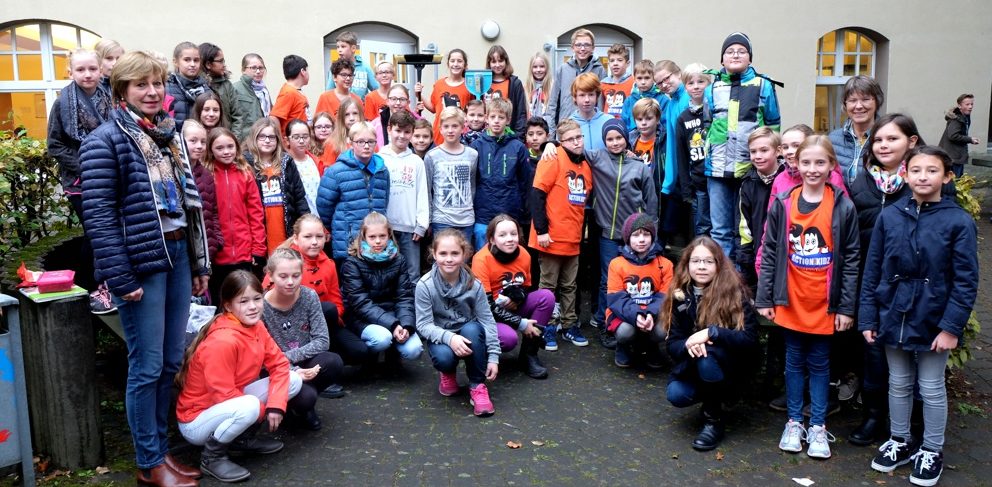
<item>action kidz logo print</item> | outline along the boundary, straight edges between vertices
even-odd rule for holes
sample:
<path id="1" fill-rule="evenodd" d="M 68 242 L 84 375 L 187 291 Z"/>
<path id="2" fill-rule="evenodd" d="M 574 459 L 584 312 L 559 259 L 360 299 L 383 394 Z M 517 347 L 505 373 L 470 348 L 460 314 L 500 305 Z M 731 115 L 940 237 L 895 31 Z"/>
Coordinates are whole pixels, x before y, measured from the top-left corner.
<path id="1" fill-rule="evenodd" d="M 627 95 L 623 90 L 611 89 L 605 93 L 605 97 L 607 108 L 606 113 L 616 117 L 621 115 L 622 109 Z"/>
<path id="2" fill-rule="evenodd" d="M 626 291 L 631 299 L 637 304 L 644 306 L 650 304 L 651 299 L 654 294 L 655 286 L 653 279 L 650 277 L 642 277 L 635 275 L 629 275 L 624 281 Z"/>
<path id="3" fill-rule="evenodd" d="M 446 91 L 441 94 L 441 100 L 442 108 L 452 107 L 456 107 L 461 108 L 461 101 L 459 97 L 455 94 Z"/>
<path id="4" fill-rule="evenodd" d="M 523 272 L 518 272 L 514 273 L 506 272 L 501 274 L 499 278 L 500 284 L 503 289 L 505 289 L 511 286 L 518 286 L 522 285 L 525 281 L 525 276 Z"/>
<path id="5" fill-rule="evenodd" d="M 791 224 L 789 235 L 789 242 L 791 246 L 790 261 L 799 268 L 810 270 L 825 270 L 832 262 L 832 254 L 821 231 L 816 227 L 811 227 L 804 229 L 800 224 Z"/>
<path id="6" fill-rule="evenodd" d="M 566 179 L 569 192 L 568 199 L 570 204 L 585 206 L 587 195 L 587 188 L 585 176 L 572 170 L 566 172 Z"/>

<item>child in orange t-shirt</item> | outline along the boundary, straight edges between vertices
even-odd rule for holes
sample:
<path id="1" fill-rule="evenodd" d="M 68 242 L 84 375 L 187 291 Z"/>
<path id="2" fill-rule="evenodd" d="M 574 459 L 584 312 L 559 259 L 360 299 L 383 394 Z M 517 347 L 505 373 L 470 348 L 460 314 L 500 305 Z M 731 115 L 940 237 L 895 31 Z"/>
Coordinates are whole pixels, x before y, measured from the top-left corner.
<path id="1" fill-rule="evenodd" d="M 364 113 L 364 108 L 362 100 L 359 96 L 350 92 L 354 75 L 354 65 L 351 61 L 342 58 L 332 63 L 331 70 L 332 75 L 335 81 L 335 88 L 324 92 L 320 96 L 316 108 L 316 112 L 326 112 L 334 116 L 336 115 L 340 106 L 342 101 L 350 98 L 355 101 L 361 111 Z"/>
<path id="2" fill-rule="evenodd" d="M 606 321 L 606 328 L 617 336 L 615 363 L 618 367 L 629 367 L 636 342 L 645 353 L 647 366 L 655 369 L 663 367 L 664 357 L 659 346 L 665 339 L 665 331 L 657 322 L 665 296 L 664 291 L 669 288 L 673 275 L 673 263 L 661 255 L 663 250 L 657 243 L 655 238 L 657 231 L 653 216 L 645 213 L 634 213 L 626 219 L 622 231 L 625 244 L 620 251 L 620 255 L 610 262 L 608 273 Z"/>
<path id="3" fill-rule="evenodd" d="M 578 123 L 571 119 L 566 119 L 556 127 L 564 150 L 558 152 L 556 158 L 540 160 L 536 169 L 530 200 L 532 210 L 533 226 L 528 248 L 538 249 L 541 269 L 540 288 L 557 290 L 560 306 L 561 326 L 564 331 L 564 338 L 577 346 L 588 346 L 588 340 L 581 334 L 575 307 L 577 274 L 586 200 L 592 189 L 592 170 L 583 155 L 583 135 Z M 548 324 L 544 334 L 547 350 L 557 350 L 557 325 Z"/>
<path id="4" fill-rule="evenodd" d="M 502 213 L 495 216 L 489 223 L 486 230 L 486 244 L 472 259 L 472 270 L 477 279 L 481 282 L 489 298 L 490 308 L 497 323 L 497 332 L 503 353 L 512 350 L 518 342 L 516 331 L 520 331 L 523 336 L 523 342 L 519 355 L 519 365 L 531 378 L 542 379 L 547 377 L 547 371 L 536 354 L 543 345 L 542 330 L 551 321 L 555 302 L 553 291 L 546 289 L 532 289 L 531 266 L 531 256 L 519 243 L 521 231 L 520 225 L 509 215 Z"/>
<path id="5" fill-rule="evenodd" d="M 475 97 L 467 90 L 464 74 L 467 64 L 467 56 L 463 50 L 455 48 L 448 53 L 447 65 L 449 70 L 449 76 L 440 79 L 435 82 L 430 98 L 424 100 L 421 95 L 423 87 L 420 82 L 416 83 L 414 90 L 419 98 L 423 100 L 425 108 L 432 113 L 439 114 L 445 107 L 454 106 L 465 111 L 468 101 Z M 441 118 L 435 116 L 433 126 L 435 145 L 443 144 L 444 139 L 440 130 Z"/>
<path id="6" fill-rule="evenodd" d="M 826 181 L 837 163 L 833 147 L 826 136 L 810 136 L 802 143 L 797 152 L 803 185 L 775 196 L 767 220 L 755 307 L 759 314 L 783 327 L 786 348 L 785 377 L 789 419 L 780 440 L 779 449 L 789 452 L 801 452 L 804 437 L 809 445 L 807 455 L 814 458 L 829 458 L 831 435 L 826 431 L 825 422 L 829 390 L 831 334 L 849 329 L 853 322 L 859 275 L 859 240 L 857 214 L 854 205 L 844 192 Z M 810 428 L 804 431 L 802 409 L 808 371 L 811 407 Z"/>
<path id="7" fill-rule="evenodd" d="M 634 84 L 634 79 L 627 71 L 629 64 L 629 50 L 622 44 L 613 44 L 607 52 L 609 71 L 609 76 L 600 81 L 604 103 L 602 110 L 606 114 L 620 119 L 625 101 L 630 97 Z"/>
<path id="8" fill-rule="evenodd" d="M 287 55 L 283 61 L 283 71 L 286 83 L 282 86 L 269 115 L 279 120 L 282 134 L 289 122 L 295 119 L 310 121 L 310 108 L 308 100 L 301 90 L 309 81 L 308 65 L 305 59 L 296 55 Z"/>

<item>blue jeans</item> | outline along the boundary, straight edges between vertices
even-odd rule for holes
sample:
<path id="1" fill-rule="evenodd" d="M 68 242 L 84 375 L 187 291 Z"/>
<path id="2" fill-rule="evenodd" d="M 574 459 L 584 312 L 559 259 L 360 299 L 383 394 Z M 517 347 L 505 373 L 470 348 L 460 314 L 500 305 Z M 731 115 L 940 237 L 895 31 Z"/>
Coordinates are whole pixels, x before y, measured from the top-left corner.
<path id="1" fill-rule="evenodd" d="M 446 228 L 450 228 L 461 231 L 464 235 L 468 242 L 472 243 L 474 240 L 474 225 L 465 226 L 463 227 L 454 226 L 443 224 L 432 223 L 431 226 L 432 235 L 435 237 L 439 231 Z"/>
<path id="2" fill-rule="evenodd" d="M 808 369 L 811 407 L 810 425 L 824 426 L 825 422 L 829 391 L 830 373 L 829 359 L 830 355 L 830 335 L 819 335 L 799 332 L 784 328 L 786 354 L 785 365 L 785 378 L 788 414 L 790 419 L 801 423 L 803 419 L 802 409 L 806 382 L 806 373 Z"/>
<path id="3" fill-rule="evenodd" d="M 395 243 L 400 253 L 406 260 L 411 282 L 415 283 L 421 277 L 420 266 L 420 242 L 413 240 L 414 233 L 394 231 Z"/>
<path id="4" fill-rule="evenodd" d="M 707 186 L 709 194 L 710 214 L 712 228 L 711 235 L 724 251 L 727 256 L 734 260 L 736 239 L 736 223 L 739 210 L 739 200 L 740 180 L 732 178 L 725 178 L 707 177 Z"/>
<path id="5" fill-rule="evenodd" d="M 959 178 L 963 176 L 964 172 L 964 165 L 962 164 L 952 164 L 952 170 L 955 175 L 956 178 Z"/>
<path id="6" fill-rule="evenodd" d="M 625 244 L 621 241 L 613 240 L 606 237 L 600 237 L 600 264 L 601 276 L 599 288 L 599 292 L 598 305 L 594 317 L 601 327 L 605 328 L 605 313 L 607 306 L 606 294 L 608 277 L 608 269 L 611 261 L 615 258 L 620 255 L 620 249 Z"/>
<path id="7" fill-rule="evenodd" d="M 699 380 L 693 380 L 693 375 L 688 374 L 677 379 L 673 378 L 669 383 L 666 390 L 667 399 L 673 406 L 681 408 L 690 406 L 704 400 L 700 393 L 702 383 L 709 385 L 721 383 L 725 378 L 722 366 L 716 356 L 710 356 L 690 359 L 689 368 L 695 368 L 695 377 Z M 710 390 L 716 390 L 716 387 L 709 387 Z"/>
<path id="8" fill-rule="evenodd" d="M 696 190 L 693 202 L 694 226 L 694 230 L 695 236 L 708 235 L 711 231 L 710 205 L 708 192 L 704 191 Z"/>
<path id="9" fill-rule="evenodd" d="M 889 379 L 889 399 L 891 430 L 893 436 L 910 437 L 910 419 L 913 406 L 913 387 L 918 383 L 923 402 L 924 429 L 922 445 L 934 451 L 942 451 L 947 419 L 947 399 L 944 372 L 950 352 L 946 351 L 939 353 L 930 351 L 910 352 L 892 347 L 884 347 L 890 372 Z"/>
<path id="10" fill-rule="evenodd" d="M 485 382 L 485 376 L 488 356 L 485 333 L 482 325 L 476 321 L 471 321 L 464 324 L 457 334 L 469 340 L 472 351 L 470 355 L 463 357 L 456 356 L 451 347 L 446 344 L 432 344 L 428 345 L 428 351 L 435 369 L 443 373 L 455 373 L 459 361 L 464 359 L 466 366 L 466 372 L 471 385 L 481 384 Z"/>
<path id="11" fill-rule="evenodd" d="M 473 227 L 473 238 L 472 240 L 475 252 L 477 252 L 487 245 L 486 232 L 488 226 L 488 222 L 476 222 Z"/>
<path id="12" fill-rule="evenodd" d="M 128 374 L 125 396 L 126 414 L 135 447 L 137 466 L 142 469 L 150 469 L 164 462 L 164 456 L 168 451 L 168 423 L 171 407 L 173 381 L 183 359 L 184 341 L 192 292 L 191 273 L 186 241 L 165 240 L 165 245 L 173 265 L 172 270 L 137 277 L 144 293 L 140 301 L 126 301 L 114 295 L 128 350 Z"/>
<path id="13" fill-rule="evenodd" d="M 402 358 L 408 360 L 414 360 L 420 357 L 423 350 L 423 346 L 420 337 L 416 332 L 412 332 L 406 342 L 402 343 L 394 342 L 394 338 L 392 332 L 385 327 L 375 324 L 369 324 L 362 332 L 361 337 L 371 352 L 376 353 L 385 351 L 392 346 L 396 348 Z"/>

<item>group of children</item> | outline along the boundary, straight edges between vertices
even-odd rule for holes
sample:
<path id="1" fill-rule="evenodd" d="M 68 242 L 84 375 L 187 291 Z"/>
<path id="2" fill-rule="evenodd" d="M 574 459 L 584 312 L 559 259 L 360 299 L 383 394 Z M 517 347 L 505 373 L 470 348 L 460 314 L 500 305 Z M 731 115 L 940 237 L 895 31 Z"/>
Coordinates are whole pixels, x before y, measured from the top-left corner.
<path id="1" fill-rule="evenodd" d="M 642 359 L 651 368 L 673 367 L 666 398 L 678 408 L 702 402 L 704 427 L 692 444 L 698 450 L 714 449 L 724 436 L 722 404 L 734 398 L 759 359 L 758 316 L 775 323 L 783 355 L 788 418 L 778 448 L 819 458 L 831 456 L 826 422 L 832 357 L 840 353 L 830 338 L 854 327 L 863 332 L 865 386 L 888 365 L 888 394 L 876 379 L 872 398 L 887 395 L 892 434 L 870 466 L 885 473 L 914 459 L 913 483 L 932 486 L 940 476 L 946 409 L 942 367 L 961 337 L 977 292 L 975 223 L 948 195 L 952 162 L 942 151 L 924 145 L 911 119 L 896 113 L 876 120 L 865 160 L 855 162 L 854 179 L 842 177 L 831 141 L 800 124 L 778 135 L 779 116 L 773 80 L 753 70 L 748 36 L 735 32 L 724 42 L 719 72 L 694 64 L 682 71 L 673 61 L 638 61 L 628 76 L 629 50 L 618 44 L 607 51 L 609 72 L 593 57 L 594 35 L 582 28 L 571 37 L 574 57 L 551 74 L 543 54 L 531 58 L 526 84 L 516 77 L 504 48 L 494 45 L 485 59 L 495 82 L 484 100 L 473 100 L 465 87 L 466 52 L 456 48 L 447 55 L 449 75 L 435 83 L 432 96 L 414 104 L 406 87 L 392 83 L 395 68 L 388 62 L 366 67 L 356 54 L 357 36 L 344 33 L 315 117 L 300 89 L 309 82 L 306 60 L 290 54 L 282 63 L 287 81 L 273 104 L 258 74 L 266 69 L 260 55 L 245 55 L 242 82 L 232 87 L 217 45 L 177 45 L 167 107 L 180 125 L 205 214 L 212 267 L 209 296 L 222 313 L 199 331 L 178 377 L 180 431 L 190 442 L 205 445 L 201 469 L 226 482 L 250 475 L 226 455 L 233 449 L 272 454 L 283 446 L 252 435 L 260 420 L 275 430 L 284 419 L 309 430 L 322 428 L 314 407 L 317 396 L 339 397 L 345 393 L 337 383 L 343 366 L 373 364 L 383 352 L 388 368 L 427 352 L 440 375 L 439 392 L 447 397 L 461 390 L 454 371 L 464 360 L 474 414 L 487 417 L 495 411 L 486 383 L 497 379 L 501 354 L 519 347 L 519 366 L 533 379 L 549 376 L 537 352 L 557 350 L 559 338 L 581 347 L 588 345 L 577 314 L 577 276 L 589 241 L 596 241 L 601 278 L 593 318 L 620 368 Z M 909 417 L 916 373 L 926 421 L 922 439 L 909 433 Z M 685 232 L 691 236 L 675 265 L 664 256 L 666 245 Z M 74 81 L 86 95 L 95 83 L 73 68 Z M 421 272 L 421 243 L 430 238 L 430 269 Z M 802 425 L 808 383 L 809 427 Z M 420 116 L 422 108 L 435 113 L 433 126 Z M 69 66 L 90 61 L 79 54 Z"/>

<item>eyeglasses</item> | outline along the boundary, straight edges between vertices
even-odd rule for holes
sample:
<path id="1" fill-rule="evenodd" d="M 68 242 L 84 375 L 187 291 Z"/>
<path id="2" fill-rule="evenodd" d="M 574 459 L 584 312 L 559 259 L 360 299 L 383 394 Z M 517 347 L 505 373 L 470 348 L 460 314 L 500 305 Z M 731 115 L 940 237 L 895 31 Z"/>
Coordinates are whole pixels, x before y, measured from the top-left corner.
<path id="1" fill-rule="evenodd" d="M 724 52 L 724 56 L 731 57 L 743 57 L 748 54 L 748 51 L 743 49 L 733 50 L 734 49 L 729 49 Z"/>
<path id="2" fill-rule="evenodd" d="M 875 98 L 870 97 L 859 98 L 851 97 L 845 100 L 845 105 L 853 107 L 859 104 L 859 103 L 863 106 L 867 106 L 875 102 Z"/>
<path id="3" fill-rule="evenodd" d="M 388 71 L 377 71 L 376 73 L 377 75 L 390 74 L 394 74 L 394 71 L 390 70 L 386 70 Z"/>
<path id="4" fill-rule="evenodd" d="M 267 67 L 263 66 L 249 66 L 245 69 L 255 71 L 265 71 Z"/>
<path id="5" fill-rule="evenodd" d="M 563 144 L 572 144 L 579 143 L 584 139 L 584 135 L 580 135 L 566 139 L 562 139 L 560 142 Z"/>
<path id="6" fill-rule="evenodd" d="M 310 136 L 306 134 L 293 134 L 295 135 L 290 135 L 290 139 L 296 142 L 300 142 L 309 140 Z"/>
<path id="7" fill-rule="evenodd" d="M 376 140 L 373 140 L 362 139 L 358 140 L 355 140 L 351 142 L 355 146 L 359 146 L 372 147 L 376 144 Z"/>
<path id="8" fill-rule="evenodd" d="M 278 139 L 276 135 L 258 135 L 255 140 L 262 141 L 267 141 L 271 142 L 279 140 Z"/>
<path id="9" fill-rule="evenodd" d="M 702 264 L 708 266 L 715 265 L 716 261 L 711 258 L 690 258 L 689 263 L 693 265 L 697 265 Z"/>
<path id="10" fill-rule="evenodd" d="M 593 43 L 583 42 L 573 43 L 573 47 L 581 49 L 588 49 L 593 47 Z"/>
<path id="11" fill-rule="evenodd" d="M 334 126 L 329 124 L 322 124 L 320 125 L 314 125 L 313 129 L 318 130 L 333 130 Z"/>
<path id="12" fill-rule="evenodd" d="M 409 98 L 401 97 L 390 97 L 389 96 L 388 101 L 393 102 L 405 103 L 409 101 Z"/>
<path id="13" fill-rule="evenodd" d="M 221 59 L 215 59 L 211 62 L 216 63 L 225 64 L 225 59 L 223 58 L 219 58 Z"/>
<path id="14" fill-rule="evenodd" d="M 335 76 L 339 76 L 347 79 L 354 78 L 354 74 L 352 73 L 340 73 Z"/>

